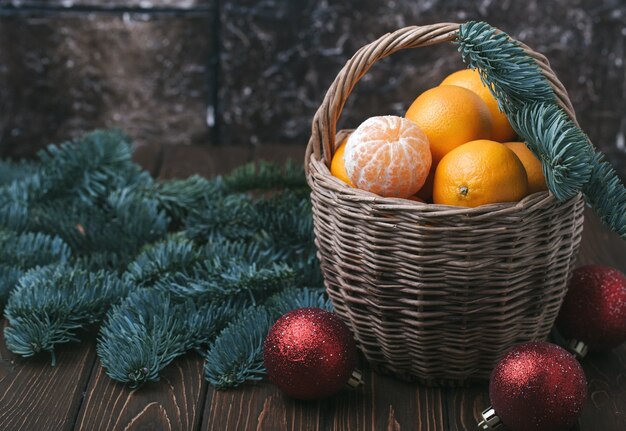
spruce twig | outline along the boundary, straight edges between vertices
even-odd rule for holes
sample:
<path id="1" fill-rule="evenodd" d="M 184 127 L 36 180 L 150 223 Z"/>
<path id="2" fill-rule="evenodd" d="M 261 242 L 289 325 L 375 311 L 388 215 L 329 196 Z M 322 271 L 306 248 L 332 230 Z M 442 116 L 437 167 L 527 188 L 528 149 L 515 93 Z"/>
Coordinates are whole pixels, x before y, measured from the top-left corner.
<path id="1" fill-rule="evenodd" d="M 556 103 L 554 91 L 534 60 L 526 54 L 518 42 L 484 22 L 471 21 L 461 25 L 457 37 L 458 49 L 463 59 L 473 69 L 477 69 L 483 82 L 497 98 L 500 109 L 507 114 L 513 113 L 520 107 L 528 103 Z"/>
<path id="2" fill-rule="evenodd" d="M 308 190 L 308 185 L 305 177 L 303 164 L 295 164 L 292 160 L 288 160 L 283 166 L 278 165 L 266 161 L 252 162 L 241 166 L 237 168 L 232 172 L 224 177 L 224 183 L 226 187 L 231 193 L 238 192 L 246 192 L 256 190 L 273 190 L 277 189 Z"/>
<path id="3" fill-rule="evenodd" d="M 332 303 L 326 294 L 324 289 L 318 288 L 306 288 L 293 288 L 287 289 L 274 295 L 264 304 L 273 314 L 277 318 L 290 311 L 300 308 L 320 308 L 329 311 L 333 311 Z"/>
<path id="4" fill-rule="evenodd" d="M 136 387 L 148 381 L 157 381 L 161 371 L 177 357 L 192 349 L 198 349 L 209 343 L 224 325 L 229 320 L 240 310 L 240 305 L 231 302 L 198 306 L 192 301 L 177 302 L 167 292 L 148 289 L 138 289 L 132 293 L 120 304 L 112 308 L 100 330 L 97 347 L 97 353 L 108 375 L 117 381 L 129 383 L 131 387 Z"/>
<path id="5" fill-rule="evenodd" d="M 5 341 L 8 348 L 14 353 L 28 357 L 43 351 L 53 352 L 57 344 L 78 340 L 78 331 L 99 321 L 104 315 L 110 304 L 127 293 L 127 287 L 117 275 L 102 271 L 91 273 L 77 267 L 67 265 L 53 266 L 33 269 L 24 274 L 19 280 L 17 286 L 11 295 L 5 309 L 5 316 L 10 324 L 5 330 Z"/>
<path id="6" fill-rule="evenodd" d="M 266 372 L 263 362 L 263 342 L 273 322 L 271 315 L 263 306 L 248 308 L 242 315 L 231 322 L 218 336 L 208 349 L 204 369 L 205 378 L 218 389 L 224 389 L 236 386 L 246 381 L 262 379 Z"/>
<path id="7" fill-rule="evenodd" d="M 531 151 L 541 160 L 544 173 L 548 187 L 558 200 L 564 201 L 576 195 L 589 180 L 592 169 L 592 161 L 594 150 L 587 137 L 573 122 L 564 111 L 554 104 L 539 103 L 523 105 L 514 115 L 510 117 L 512 126 L 524 139 Z"/>
<path id="8" fill-rule="evenodd" d="M 605 159 L 602 153 L 597 152 L 594 156 L 593 161 L 593 168 L 590 181 L 586 184 L 583 190 L 586 200 L 594 209 L 601 219 L 608 227 L 621 236 L 622 239 L 626 240 L 626 189 L 613 168 Z"/>

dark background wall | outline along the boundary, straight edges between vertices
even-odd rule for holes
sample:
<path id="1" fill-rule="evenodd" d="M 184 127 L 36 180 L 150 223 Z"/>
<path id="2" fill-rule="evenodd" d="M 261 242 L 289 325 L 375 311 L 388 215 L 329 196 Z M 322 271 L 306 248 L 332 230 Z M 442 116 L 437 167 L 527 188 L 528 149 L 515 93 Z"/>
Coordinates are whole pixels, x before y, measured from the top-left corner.
<path id="1" fill-rule="evenodd" d="M 336 73 L 355 50 L 384 33 L 408 25 L 448 21 L 485 20 L 545 54 L 568 89 L 581 124 L 594 143 L 603 150 L 624 177 L 626 170 L 626 71 L 623 58 L 626 50 L 626 0 L 482 0 L 478 1 L 442 0 L 403 1 L 353 0 L 0 0 L 0 156 L 23 157 L 51 142 L 57 142 L 96 127 L 121 127 L 142 146 L 171 145 L 263 147 L 279 145 L 306 146 L 311 118 Z M 353 127 L 370 115 L 401 114 L 419 92 L 438 84 L 446 74 L 463 66 L 453 45 L 439 46 L 400 53 L 376 65 L 358 86 L 345 109 L 342 126 Z"/>

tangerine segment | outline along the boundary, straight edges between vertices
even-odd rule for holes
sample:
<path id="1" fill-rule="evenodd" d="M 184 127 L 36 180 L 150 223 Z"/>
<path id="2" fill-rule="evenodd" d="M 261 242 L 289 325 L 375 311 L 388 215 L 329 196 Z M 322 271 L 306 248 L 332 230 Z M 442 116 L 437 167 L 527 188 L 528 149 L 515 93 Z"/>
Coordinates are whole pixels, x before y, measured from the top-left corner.
<path id="1" fill-rule="evenodd" d="M 331 163 L 330 171 L 332 175 L 338 178 L 348 184 L 349 186 L 354 187 L 347 174 L 344 161 L 344 154 L 347 141 L 348 140 L 344 140 L 337 149 L 334 154 Z"/>
<path id="2" fill-rule="evenodd" d="M 485 103 L 490 111 L 493 129 L 491 139 L 500 142 L 508 141 L 514 138 L 516 134 L 504 113 L 500 111 L 497 100 L 492 94 L 487 86 L 485 86 L 481 80 L 479 72 L 473 69 L 464 69 L 453 73 L 448 76 L 441 82 L 440 86 L 452 85 L 465 88 L 477 94 Z"/>
<path id="3" fill-rule="evenodd" d="M 513 202 L 518 201 L 528 194 L 528 181 L 524 167 L 514 152 L 502 144 L 494 141 L 486 140 L 477 140 L 462 145 L 448 153 L 441 161 L 437 167 L 435 174 L 433 192 L 434 203 L 455 206 L 474 207 L 486 204 L 502 202 Z"/>
<path id="4" fill-rule="evenodd" d="M 504 145 L 513 150 L 524 166 L 528 177 L 529 190 L 529 194 L 548 190 L 541 162 L 523 142 L 505 142 Z"/>
<path id="5" fill-rule="evenodd" d="M 349 178 L 356 187 L 387 197 L 400 197 L 405 198 L 415 194 L 422 186 L 428 174 L 432 160 L 427 137 L 417 125 L 405 118 L 394 116 L 379 116 L 370 118 L 361 124 L 348 138 L 344 154 L 345 167 Z"/>
<path id="6" fill-rule="evenodd" d="M 485 103 L 473 92 L 464 88 L 456 86 L 439 86 L 426 91 L 415 100 L 406 112 L 405 117 L 414 122 L 424 131 L 430 143 L 433 162 L 435 166 L 449 151 L 469 141 L 480 139 L 490 139 L 492 130 L 491 115 Z"/>

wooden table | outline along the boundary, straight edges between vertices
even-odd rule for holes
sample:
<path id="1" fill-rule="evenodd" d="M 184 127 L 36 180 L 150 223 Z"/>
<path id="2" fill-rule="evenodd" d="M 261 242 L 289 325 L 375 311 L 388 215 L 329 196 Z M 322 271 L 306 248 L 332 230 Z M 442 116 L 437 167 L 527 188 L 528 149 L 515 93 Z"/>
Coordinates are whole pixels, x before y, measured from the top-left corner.
<path id="1" fill-rule="evenodd" d="M 79 344 L 58 348 L 58 366 L 50 368 L 48 356 L 25 360 L 8 352 L 2 339 L 0 343 L 0 427 L 1 431 L 18 430 L 48 431 L 63 430 L 270 430 L 337 430 L 418 430 L 429 431 L 474 430 L 479 413 L 490 404 L 486 384 L 460 389 L 440 389 L 405 383 L 388 376 L 377 375 L 365 368 L 365 385 L 357 390 L 344 392 L 330 399 L 318 402 L 299 402 L 285 397 L 277 388 L 266 382 L 223 392 L 217 391 L 202 379 L 202 358 L 193 353 L 181 358 L 165 369 L 160 382 L 146 385 L 138 390 L 131 390 L 106 376 L 96 356 L 94 338 Z M 593 354 L 582 361 L 589 384 L 589 400 L 575 429 L 583 431 L 626 431 L 626 343 L 619 348 L 606 354 Z M 163 148 L 159 152 L 140 155 L 141 161 L 154 175 L 169 176 L 198 172 L 207 175 L 224 172 L 243 161 L 259 158 L 283 159 L 288 156 L 301 157 L 301 149 L 269 150 L 266 154 L 261 150 L 192 148 L 187 150 Z M 579 264 L 600 263 L 626 271 L 626 243 L 605 229 L 592 212 L 587 211 Z"/>

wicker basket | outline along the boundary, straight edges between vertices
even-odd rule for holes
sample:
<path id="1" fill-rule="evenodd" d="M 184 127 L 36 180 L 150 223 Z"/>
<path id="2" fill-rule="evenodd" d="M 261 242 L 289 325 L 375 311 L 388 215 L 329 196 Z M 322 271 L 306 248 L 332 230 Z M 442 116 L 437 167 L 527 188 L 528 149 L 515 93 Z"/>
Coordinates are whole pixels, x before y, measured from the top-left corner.
<path id="1" fill-rule="evenodd" d="M 404 48 L 414 48 L 453 40 L 458 24 L 445 24 L 403 28 L 361 48 L 339 73 L 315 116 L 306 155 L 307 178 L 311 187 L 316 243 L 327 290 L 337 312 L 352 331 L 365 357 L 377 371 L 390 372 L 403 379 L 420 381 L 434 385 L 459 385 L 471 380 L 487 378 L 498 359 L 515 343 L 546 338 L 558 313 L 581 238 L 584 206 L 581 195 L 560 203 L 548 192 L 535 193 L 516 203 L 493 204 L 470 209 L 421 203 L 403 199 L 385 198 L 350 187 L 331 175 L 328 167 L 334 149 L 348 131 L 335 132 L 337 121 L 346 100 L 354 86 L 376 61 Z M 544 57 L 522 45 L 537 62 L 556 91 L 559 102 L 573 119 L 574 114 L 566 92 Z"/>

